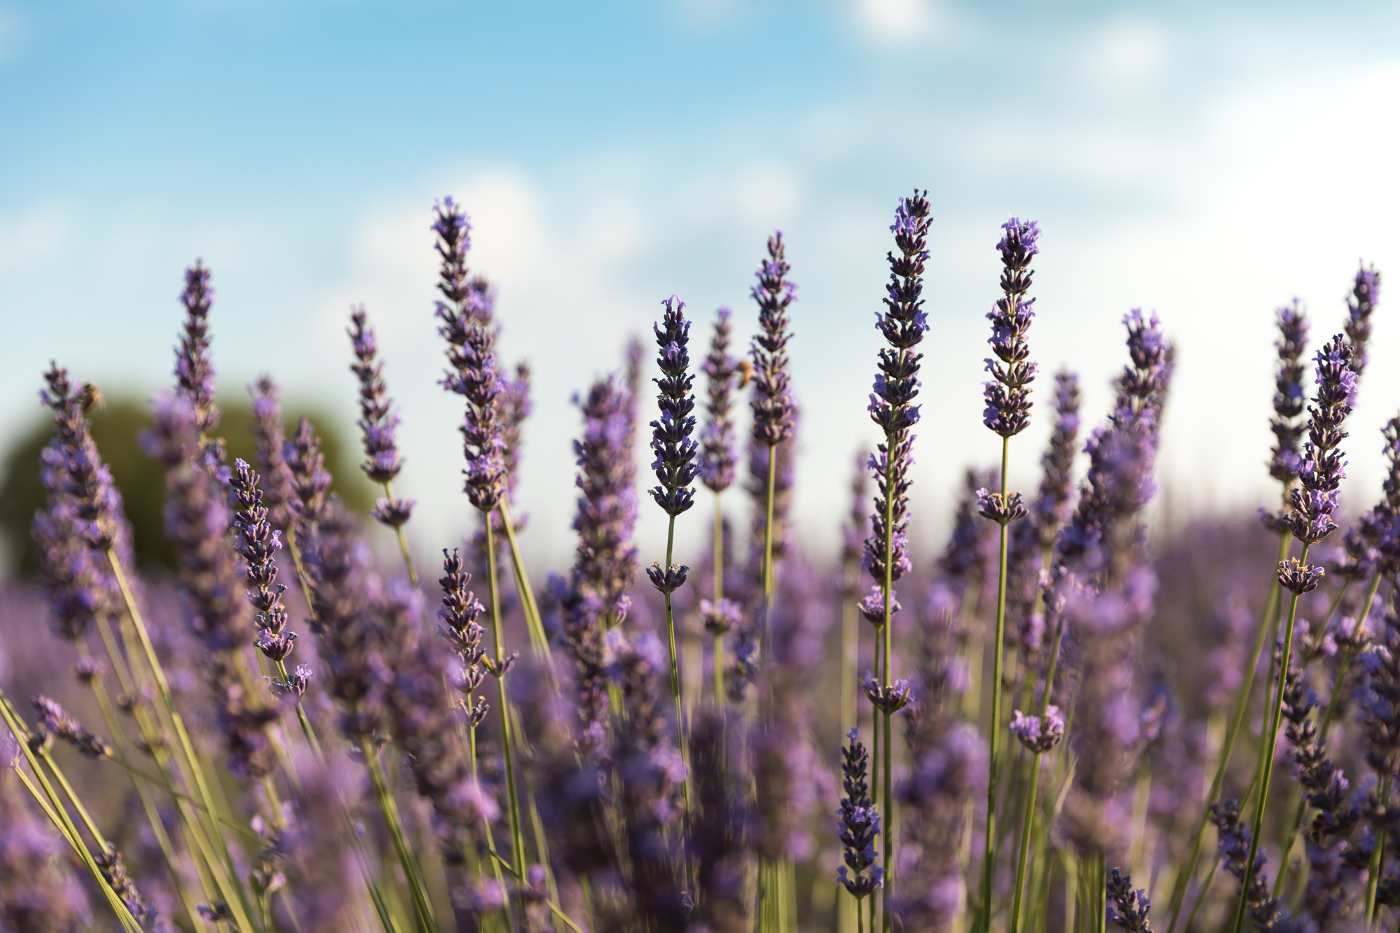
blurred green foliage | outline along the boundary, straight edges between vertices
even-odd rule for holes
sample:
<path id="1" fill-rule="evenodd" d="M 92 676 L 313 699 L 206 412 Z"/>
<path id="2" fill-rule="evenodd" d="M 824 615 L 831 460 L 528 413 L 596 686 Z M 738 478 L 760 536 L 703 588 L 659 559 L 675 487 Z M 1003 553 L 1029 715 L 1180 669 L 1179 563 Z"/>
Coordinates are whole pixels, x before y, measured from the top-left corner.
<path id="1" fill-rule="evenodd" d="M 91 415 L 93 435 L 124 498 L 126 514 L 133 528 L 138 564 L 145 568 L 172 568 L 175 554 L 163 526 L 164 476 L 160 468 L 143 450 L 138 439 L 150 424 L 149 405 L 133 397 L 110 397 Z M 31 520 L 44 499 L 38 468 L 40 452 L 52 436 L 52 422 L 38 414 L 32 427 L 17 438 L 0 465 L 0 541 L 21 576 L 31 576 L 37 571 L 37 557 L 30 534 Z M 302 416 L 309 418 L 322 439 L 327 465 L 334 477 L 333 490 L 353 508 L 365 511 L 373 501 L 373 488 L 358 466 L 359 451 L 336 428 L 326 414 L 302 407 L 289 407 L 284 413 L 289 434 Z M 225 440 L 230 459 L 238 456 L 255 463 L 252 405 L 246 398 L 220 399 L 222 416 L 218 432 Z"/>

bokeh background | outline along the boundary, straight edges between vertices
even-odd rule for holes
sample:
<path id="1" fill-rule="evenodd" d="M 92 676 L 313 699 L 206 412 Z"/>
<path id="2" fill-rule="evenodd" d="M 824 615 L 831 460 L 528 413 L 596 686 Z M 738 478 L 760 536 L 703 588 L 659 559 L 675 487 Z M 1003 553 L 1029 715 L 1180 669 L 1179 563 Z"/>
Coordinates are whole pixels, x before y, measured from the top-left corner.
<path id="1" fill-rule="evenodd" d="M 1046 370 L 1069 362 L 1085 377 L 1087 421 L 1100 420 L 1108 379 L 1121 363 L 1121 316 L 1130 306 L 1156 307 L 1181 350 L 1163 447 L 1164 509 L 1174 516 L 1266 502 L 1272 310 L 1296 294 L 1312 309 L 1315 340 L 1342 326 L 1345 293 L 1360 258 L 1399 276 L 1400 12 L 1388 3 L 977 4 L 927 0 L 481 4 L 239 0 L 62 4 L 0 0 L 0 445 L 15 448 L 36 425 L 38 374 L 52 356 L 117 399 L 140 401 L 169 385 L 182 267 L 202 256 L 215 272 L 214 347 L 221 391 L 232 400 L 263 370 L 281 380 L 291 408 L 318 413 L 353 448 L 354 390 L 344 329 L 349 303 L 364 301 L 380 330 L 390 389 L 403 408 L 404 492 L 421 501 L 411 532 L 422 550 L 447 542 L 470 518 L 459 488 L 458 402 L 435 387 L 442 357 L 432 320 L 434 259 L 428 227 L 433 198 L 453 192 L 475 220 L 474 269 L 497 283 L 506 360 L 528 358 L 535 371 L 535 415 L 527 425 L 521 500 L 535 520 L 527 548 L 558 565 L 570 551 L 572 392 L 617 363 L 626 336 L 644 331 L 673 291 L 707 324 L 717 304 L 732 305 L 743 334 L 756 317 L 747 293 L 767 232 L 783 228 L 800 293 L 794 313 L 795 385 L 804 413 L 795 516 L 819 553 L 843 508 L 851 451 L 875 438 L 863 408 L 873 369 L 889 216 L 899 194 L 927 186 L 936 209 L 927 299 L 932 322 L 914 498 L 916 539 L 942 540 L 963 466 L 993 459 L 996 439 L 980 426 L 984 315 L 996 294 L 998 225 L 1010 214 L 1038 218 L 1043 228 L 1032 351 Z M 1349 452 L 1360 489 L 1379 482 L 1379 427 L 1400 395 L 1400 372 L 1385 365 L 1400 329 L 1384 293 Z M 1028 489 L 1045 424 L 1038 418 L 1012 462 L 1014 484 Z M 660 530 L 659 512 L 643 509 L 644 555 Z M 702 545 L 700 521 L 681 524 L 681 548 Z M 2 484 L 33 462 L 11 454 Z"/>

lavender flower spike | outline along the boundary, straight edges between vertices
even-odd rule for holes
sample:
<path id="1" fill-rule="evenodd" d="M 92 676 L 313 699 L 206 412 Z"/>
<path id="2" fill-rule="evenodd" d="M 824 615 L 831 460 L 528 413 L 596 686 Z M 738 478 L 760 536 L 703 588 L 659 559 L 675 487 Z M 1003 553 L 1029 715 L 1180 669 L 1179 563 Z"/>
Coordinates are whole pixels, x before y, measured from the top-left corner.
<path id="1" fill-rule="evenodd" d="M 1153 933 L 1149 916 L 1150 904 L 1147 894 L 1143 889 L 1133 889 L 1130 876 L 1116 868 L 1112 868 L 1107 883 L 1107 892 L 1110 903 L 1109 919 L 1121 929 L 1130 933 Z"/>
<path id="2" fill-rule="evenodd" d="M 41 746 L 47 745 L 51 737 L 56 737 L 71 745 L 86 757 L 98 759 L 112 757 L 112 747 L 82 726 L 80 722 L 55 700 L 43 695 L 34 697 L 33 704 L 38 716 L 37 728 L 31 737 L 31 743 Z"/>
<path id="3" fill-rule="evenodd" d="M 212 307 L 214 292 L 210 284 L 210 270 L 198 259 L 193 266 L 185 270 L 185 286 L 180 299 L 187 312 L 176 356 L 175 375 L 179 394 L 188 399 L 194 409 L 197 427 L 202 440 L 217 426 L 219 414 L 213 400 L 214 388 L 214 372 L 210 356 L 208 317 Z"/>
<path id="4" fill-rule="evenodd" d="M 1343 427 L 1352 407 L 1357 379 L 1353 366 L 1355 359 L 1353 348 L 1342 335 L 1336 335 L 1316 355 L 1317 374 L 1316 399 L 1310 409 L 1308 434 L 1299 471 L 1300 487 L 1292 491 L 1290 523 L 1294 536 L 1305 545 L 1312 545 L 1326 538 L 1337 527 L 1333 517 L 1337 508 L 1340 483 L 1345 476 L 1344 461 L 1339 445 L 1347 435 Z"/>
<path id="5" fill-rule="evenodd" d="M 718 494 L 726 489 L 735 481 L 737 458 L 733 393 L 738 376 L 738 361 L 728 353 L 732 329 L 730 309 L 721 307 L 717 312 L 710 347 L 701 368 L 707 379 L 707 420 L 701 433 L 700 475 L 707 488 Z"/>
<path id="6" fill-rule="evenodd" d="M 1306 426 L 1300 419 L 1305 410 L 1303 357 L 1308 340 L 1308 323 L 1306 314 L 1295 298 L 1291 305 L 1280 308 L 1277 313 L 1278 339 L 1276 343 L 1278 360 L 1273 401 L 1274 416 L 1270 427 L 1276 439 L 1270 462 L 1270 475 L 1288 487 L 1297 479 L 1301 464 L 1299 446 Z"/>
<path id="7" fill-rule="evenodd" d="M 254 419 L 253 429 L 258 463 L 269 520 L 276 530 L 290 531 L 290 505 L 295 495 L 284 454 L 285 438 L 278 387 L 269 375 L 260 375 L 250 389 Z"/>
<path id="8" fill-rule="evenodd" d="M 245 561 L 249 601 L 253 604 L 258 631 L 257 646 L 267 658 L 276 664 L 282 664 L 293 650 L 297 635 L 287 629 L 288 617 L 283 598 L 286 587 L 277 582 L 278 570 L 276 556 L 283 546 L 280 532 L 272 527 L 259 475 L 246 461 L 237 458 L 230 480 L 236 509 L 233 522 L 236 548 Z"/>
<path id="9" fill-rule="evenodd" d="M 785 258 L 785 246 L 781 231 L 776 231 L 767 241 L 767 258 L 761 263 L 756 276 L 758 280 L 751 293 L 759 308 L 759 333 L 754 336 L 750 351 L 754 369 L 753 430 L 755 438 L 768 447 L 775 447 L 790 435 L 793 429 L 794 404 L 789 382 L 787 345 L 791 338 L 787 309 L 795 298 L 796 286 L 787 277 L 790 267 Z"/>
<path id="10" fill-rule="evenodd" d="M 493 511 L 505 493 L 506 468 L 503 450 L 501 415 L 503 385 L 495 355 L 495 331 L 488 304 L 475 299 L 466 275 L 466 254 L 470 243 L 468 218 L 450 197 L 436 205 L 433 229 L 437 236 L 435 247 L 440 259 L 438 290 L 446 300 L 437 302 L 435 311 L 439 333 L 447 343 L 448 370 L 442 381 L 443 387 L 466 398 L 466 413 L 461 429 L 466 466 L 464 489 L 473 505 L 484 513 Z"/>
<path id="11" fill-rule="evenodd" d="M 693 483 L 699 470 L 696 464 L 697 445 L 693 437 L 696 420 L 692 414 L 695 403 L 693 388 L 694 377 L 689 372 L 688 340 L 690 324 L 684 317 L 684 302 L 674 295 L 663 302 L 665 310 L 662 322 L 654 327 L 659 350 L 658 363 L 663 375 L 655 380 L 659 388 L 658 400 L 660 418 L 651 422 L 652 432 L 651 446 L 655 459 L 652 465 L 659 484 L 651 489 L 652 497 L 668 516 L 675 518 L 693 506 Z"/>
<path id="12" fill-rule="evenodd" d="M 1359 377 L 1368 362 L 1367 347 L 1372 330 L 1371 317 L 1379 300 L 1381 279 L 1380 274 L 1374 266 L 1361 263 L 1354 278 L 1352 292 L 1347 301 L 1348 319 L 1345 328 L 1346 337 L 1355 349 L 1351 367 Z"/>
<path id="13" fill-rule="evenodd" d="M 375 332 L 370 326 L 363 305 L 352 309 L 349 333 L 355 358 L 351 366 L 359 384 L 360 427 L 365 458 L 361 468 L 372 481 L 384 487 L 385 495 L 374 505 L 373 516 L 381 523 L 395 529 L 401 528 L 410 518 L 414 502 L 393 497 L 391 484 L 401 471 L 402 463 L 396 439 L 396 432 L 400 419 L 387 395 Z"/>
<path id="14" fill-rule="evenodd" d="M 877 864 L 876 840 L 880 832 L 880 815 L 870 796 L 868 782 L 869 756 L 864 745 L 859 741 L 857 730 L 853 728 L 847 734 L 847 742 L 842 755 L 842 785 L 845 795 L 840 803 L 838 830 L 843 849 L 843 864 L 838 870 L 837 879 L 858 901 L 883 885 L 883 871 Z"/>
<path id="15" fill-rule="evenodd" d="M 985 360 L 985 369 L 994 378 L 985 384 L 984 425 L 1005 439 L 1026 429 L 1032 404 L 1028 388 L 1036 376 L 1036 364 L 1030 360 L 1026 335 L 1034 316 L 1034 299 L 1024 298 L 1032 284 L 1031 261 L 1038 252 L 1039 228 L 1035 221 L 1022 221 L 1013 217 L 1003 225 L 1004 234 L 997 246 L 1003 261 L 1001 284 L 1003 294 L 987 317 L 992 324 L 992 337 L 988 340 L 996 358 Z"/>

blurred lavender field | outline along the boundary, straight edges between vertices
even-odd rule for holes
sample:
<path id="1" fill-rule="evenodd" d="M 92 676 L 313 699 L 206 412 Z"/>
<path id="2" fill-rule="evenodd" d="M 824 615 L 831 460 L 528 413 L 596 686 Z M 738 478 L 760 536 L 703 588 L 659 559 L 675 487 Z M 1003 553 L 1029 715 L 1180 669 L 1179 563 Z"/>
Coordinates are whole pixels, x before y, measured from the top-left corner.
<path id="1" fill-rule="evenodd" d="M 781 231 L 763 243 L 748 307 L 697 312 L 674 295 L 659 303 L 651 341 L 636 340 L 575 397 L 573 515 L 525 513 L 517 505 L 533 400 L 531 367 L 498 354 L 512 318 L 471 264 L 474 233 L 461 205 L 444 197 L 424 219 L 421 248 L 436 255 L 438 301 L 419 318 L 446 354 L 441 388 L 461 404 L 461 499 L 455 536 L 432 542 L 395 486 L 415 466 L 400 455 L 393 363 L 382 361 L 370 310 L 349 308 L 342 354 L 358 391 L 360 464 L 327 459 L 322 438 L 352 427 L 285 415 L 274 373 L 249 386 L 243 435 L 214 391 L 218 336 L 232 326 L 202 262 L 185 270 L 170 389 L 149 403 L 136 441 L 94 431 L 108 405 L 100 388 L 53 363 L 42 375 L 43 441 L 10 463 L 40 480 L 28 525 L 33 575 L 5 583 L 0 706 L 6 727 L 0 914 L 6 929 L 890 929 L 1357 929 L 1393 927 L 1400 904 L 1400 828 L 1392 814 L 1400 735 L 1400 419 L 1363 426 L 1350 417 L 1371 368 L 1388 365 L 1371 335 L 1381 275 L 1362 263 L 1337 307 L 1283 306 L 1256 340 L 1275 347 L 1271 449 L 1258 454 L 1275 492 L 1258 513 L 1179 516 L 1155 502 L 1162 419 L 1172 404 L 1178 347 L 1155 313 L 1129 310 L 1108 410 L 1090 410 L 1075 371 L 1039 372 L 1034 338 L 1057 321 L 1036 315 L 1034 271 L 1055 254 L 1036 222 L 1013 217 L 988 236 L 1002 267 L 989 295 L 983 450 L 970 451 L 961 491 L 936 505 L 952 526 L 941 548 L 919 546 L 913 441 L 950 401 L 921 392 L 923 353 L 938 334 L 938 309 L 924 302 L 934 204 L 918 189 L 895 207 L 865 433 L 831 469 L 849 476 L 846 500 L 830 504 L 825 542 L 795 532 L 790 509 L 804 478 L 793 452 L 824 420 L 792 390 L 803 304 Z M 1378 487 L 1346 480 L 1346 460 L 1358 446 L 1380 449 L 1387 471 Z M 648 509 L 666 520 L 665 551 L 637 543 L 637 520 Z M 528 544 L 569 541 L 573 561 L 547 567 Z M 135 459 L 128 486 L 159 481 L 155 493 L 127 496 L 108 465 Z M 1034 486 L 1011 487 L 1012 461 L 1037 466 Z M 160 505 L 156 528 L 132 524 L 144 497 Z M 1042 450 L 1017 437 L 1041 419 L 1049 426 Z"/>

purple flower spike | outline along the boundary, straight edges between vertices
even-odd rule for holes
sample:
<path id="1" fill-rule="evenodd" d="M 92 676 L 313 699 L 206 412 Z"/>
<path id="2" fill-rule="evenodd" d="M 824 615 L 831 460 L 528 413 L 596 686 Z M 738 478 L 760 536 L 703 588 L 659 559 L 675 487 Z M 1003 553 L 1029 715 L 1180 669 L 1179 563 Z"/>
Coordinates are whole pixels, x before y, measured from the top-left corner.
<path id="1" fill-rule="evenodd" d="M 308 419 L 302 418 L 293 437 L 284 443 L 283 453 L 291 483 L 293 497 L 289 504 L 298 538 L 310 538 L 325 514 L 328 492 L 333 478 L 326 469 L 320 441 Z"/>
<path id="2" fill-rule="evenodd" d="M 1280 308 L 1277 313 L 1278 338 L 1276 344 L 1278 361 L 1276 370 L 1271 429 L 1276 439 L 1270 462 L 1270 475 L 1287 486 L 1296 480 L 1301 464 L 1299 449 L 1305 425 L 1301 419 L 1306 407 L 1304 388 L 1305 370 L 1303 360 L 1308 338 L 1308 323 L 1306 315 L 1298 300 L 1294 299 L 1291 305 Z"/>
<path id="3" fill-rule="evenodd" d="M 908 495 L 912 462 L 913 427 L 919 419 L 918 407 L 913 404 L 919 388 L 918 372 L 921 355 L 916 349 L 929 328 L 922 298 L 924 267 L 928 257 L 926 243 L 932 210 L 926 192 L 917 190 L 911 196 L 899 199 L 892 227 L 897 251 L 887 252 L 889 271 L 883 312 L 877 315 L 877 328 L 889 346 L 880 349 L 876 375 L 868 409 L 873 420 L 885 430 L 885 438 L 870 457 L 869 466 L 878 491 L 871 514 L 871 535 L 866 539 L 864 565 L 876 583 L 883 587 L 887 574 L 892 582 L 900 578 L 911 566 L 907 551 Z M 886 540 L 892 544 L 887 555 Z"/>
<path id="4" fill-rule="evenodd" d="M 729 348 L 732 330 L 731 313 L 728 308 L 720 308 L 717 313 L 710 348 L 700 368 L 706 377 L 707 402 L 706 407 L 707 419 L 701 434 L 700 475 L 706 487 L 718 494 L 732 485 L 736 476 L 737 457 L 733 391 L 739 378 L 739 361 L 730 355 Z"/>
<path id="5" fill-rule="evenodd" d="M 466 400 L 466 412 L 461 429 L 466 463 L 464 489 L 471 503 L 484 513 L 494 510 L 506 491 L 506 468 L 502 432 L 503 382 L 495 355 L 495 330 L 488 293 L 473 289 L 467 280 L 466 257 L 470 242 L 468 220 L 450 196 L 435 206 L 434 232 L 437 236 L 436 249 L 440 262 L 438 289 L 445 300 L 436 302 L 439 335 L 447 342 L 448 368 L 441 385 Z"/>
<path id="6" fill-rule="evenodd" d="M 869 755 L 864 745 L 859 741 L 857 729 L 852 729 L 847 735 L 847 741 L 842 754 L 842 785 L 844 796 L 840 803 L 838 830 L 843 849 L 843 865 L 837 870 L 838 881 L 858 900 L 882 887 L 883 871 L 876 863 L 878 859 L 876 844 L 880 831 L 880 814 L 871 798 L 868 781 Z"/>
<path id="7" fill-rule="evenodd" d="M 286 587 L 277 582 L 278 570 L 276 555 L 283 548 L 280 534 L 271 524 L 259 474 L 245 461 L 237 458 L 230 480 L 236 510 L 233 521 L 236 548 L 246 563 L 248 597 L 255 610 L 254 620 L 260 633 L 255 644 L 273 662 L 284 661 L 293 651 L 297 634 L 287 630 L 288 617 L 283 598 Z"/>
<path id="8" fill-rule="evenodd" d="M 91 436 L 87 412 L 98 403 L 99 393 L 95 387 L 85 383 L 75 392 L 66 370 L 52 363 L 44 375 L 45 387 L 40 393 L 41 403 L 52 412 L 56 429 L 54 444 L 54 480 L 73 506 L 74 518 L 78 532 L 93 550 L 104 551 L 115 544 L 120 530 L 120 499 L 112 483 L 111 475 Z"/>
<path id="9" fill-rule="evenodd" d="M 178 577 L 188 608 L 189 623 L 208 654 L 200 666 L 216 708 L 233 772 L 246 779 L 259 779 L 270 773 L 274 763 L 270 731 L 278 716 L 276 708 L 247 693 L 240 679 L 240 657 L 254 637 L 239 582 L 242 576 L 227 537 L 233 529 L 225 468 L 219 466 L 211 451 L 200 444 L 197 412 L 188 398 L 180 394 L 157 401 L 152 428 L 144 439 L 148 451 L 165 469 L 167 496 L 165 530 L 176 547 Z"/>
<path id="10" fill-rule="evenodd" d="M 1338 506 L 1340 484 L 1345 475 L 1345 460 L 1338 446 L 1347 435 L 1343 428 L 1352 406 L 1357 378 L 1352 347 L 1342 335 L 1337 335 L 1316 354 L 1316 396 L 1309 410 L 1308 439 L 1304 447 L 1299 473 L 1300 486 L 1292 491 L 1289 523 L 1294 536 L 1304 544 L 1313 544 L 1325 538 L 1337 527 L 1333 517 Z"/>
<path id="11" fill-rule="evenodd" d="M 791 336 L 787 309 L 795 298 L 796 286 L 787 277 L 790 267 L 785 258 L 785 246 L 781 231 L 776 231 L 767 241 L 767 255 L 756 272 L 757 283 L 750 291 L 759 308 L 759 332 L 753 338 L 751 348 L 755 387 L 752 404 L 754 437 L 765 446 L 772 447 L 781 444 L 793 431 L 794 405 L 790 385 L 788 346 Z"/>
<path id="12" fill-rule="evenodd" d="M 997 245 L 1004 264 L 1000 282 L 1003 294 L 987 317 L 993 327 L 989 342 L 995 357 L 985 360 L 986 371 L 994 378 L 984 386 L 984 425 L 1002 437 L 1008 438 L 1022 432 L 1028 424 L 1032 404 L 1028 388 L 1036 376 L 1036 365 L 1029 360 L 1029 348 L 1026 337 L 1034 315 L 1034 299 L 1025 298 L 1034 278 L 1029 264 L 1038 251 L 1039 228 L 1034 221 L 1022 221 L 1013 217 L 1003 225 L 1003 236 Z"/>
<path id="13" fill-rule="evenodd" d="M 249 389 L 252 400 L 254 420 L 253 428 L 265 504 L 273 527 L 284 531 L 290 528 L 290 505 L 295 496 L 284 453 L 285 443 L 283 420 L 277 384 L 268 375 L 261 375 Z"/>
<path id="14" fill-rule="evenodd" d="M 1151 905 L 1145 890 L 1132 888 L 1131 877 L 1117 868 L 1113 868 L 1107 881 L 1107 894 L 1110 902 L 1109 919 L 1121 929 L 1130 933 L 1153 933 L 1149 915 Z"/>
<path id="15" fill-rule="evenodd" d="M 402 464 L 396 441 L 396 432 L 401 418 L 394 412 L 383 377 L 383 366 L 379 360 L 376 335 L 368 323 L 367 314 L 362 306 L 352 309 L 349 333 L 355 358 L 351 368 L 359 383 L 360 427 L 365 458 L 361 468 L 372 481 L 387 487 L 399 474 Z M 406 523 L 411 515 L 414 502 L 387 495 L 378 500 L 373 511 L 374 517 L 383 524 L 396 528 Z"/>
<path id="16" fill-rule="evenodd" d="M 205 438 L 218 424 L 219 414 L 213 400 L 214 390 L 214 371 L 210 356 L 210 343 L 208 317 L 212 307 L 214 292 L 210 284 L 210 270 L 198 259 L 194 265 L 184 271 L 185 287 L 179 299 L 187 312 L 176 354 L 175 374 L 178 393 L 189 400 L 195 411 L 196 423 L 201 438 Z"/>
<path id="17" fill-rule="evenodd" d="M 86 757 L 97 759 L 112 757 L 112 748 L 98 737 L 84 728 L 79 721 L 57 702 L 47 696 L 39 695 L 34 698 L 33 705 L 38 715 L 38 728 L 30 740 L 37 746 L 47 745 L 51 735 L 71 745 Z"/>
<path id="18" fill-rule="evenodd" d="M 651 422 L 652 433 L 653 469 L 659 482 L 650 492 L 657 504 L 673 519 L 693 506 L 694 493 L 693 484 L 698 472 L 696 463 L 697 445 L 693 437 L 696 420 L 692 414 L 695 404 L 693 389 L 694 376 L 689 373 L 688 341 L 690 324 L 684 317 L 684 302 L 674 295 L 664 301 L 665 310 L 662 321 L 653 327 L 659 351 L 658 362 L 662 375 L 655 380 L 659 390 L 657 399 L 661 417 Z"/>
<path id="19" fill-rule="evenodd" d="M 1346 336 L 1355 350 L 1351 365 L 1358 377 L 1367 365 L 1367 346 L 1372 330 L 1371 317 L 1380 296 L 1381 276 L 1374 266 L 1361 263 L 1354 278 L 1352 292 L 1347 301 L 1348 319 L 1345 329 Z"/>

